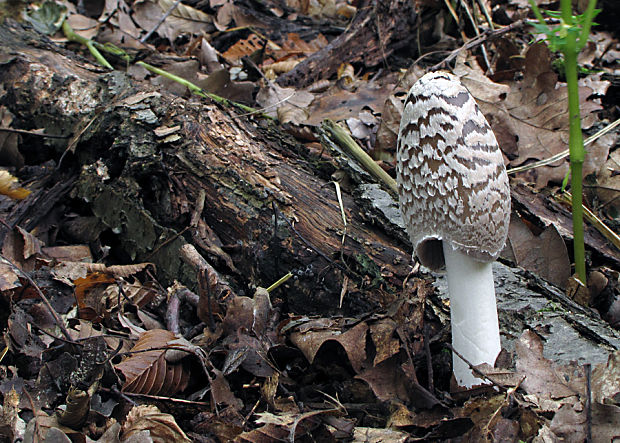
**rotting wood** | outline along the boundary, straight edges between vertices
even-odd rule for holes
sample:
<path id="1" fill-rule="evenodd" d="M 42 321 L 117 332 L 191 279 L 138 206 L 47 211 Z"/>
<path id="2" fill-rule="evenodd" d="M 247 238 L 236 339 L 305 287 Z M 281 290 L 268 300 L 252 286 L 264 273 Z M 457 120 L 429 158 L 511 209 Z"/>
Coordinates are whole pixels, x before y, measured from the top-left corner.
<path id="1" fill-rule="evenodd" d="M 314 174 L 315 159 L 304 156 L 305 149 L 271 123 L 238 118 L 216 105 L 194 100 L 189 101 L 149 89 L 138 89 L 120 72 L 103 73 L 83 61 L 71 60 L 51 46 L 36 48 L 22 44 L 23 31 L 16 23 L 0 28 L 4 48 L 15 49 L 0 78 L 9 91 L 4 100 L 19 117 L 23 127 L 64 127 L 63 133 L 74 132 L 94 119 L 82 136 L 68 165 L 77 162 L 81 172 L 71 196 L 85 201 L 118 242 L 117 249 L 125 254 L 126 261 L 154 261 L 164 284 L 176 279 L 188 282 L 195 279 L 195 271 L 181 261 L 178 251 L 186 241 L 181 232 L 190 225 L 196 203 L 204 193 L 203 219 L 219 247 L 199 250 L 217 267 L 234 278 L 231 284 L 242 290 L 256 286 L 268 286 L 290 270 L 297 276 L 287 284 L 288 307 L 299 312 L 337 312 L 344 274 L 349 274 L 348 292 L 345 296 L 343 312 L 361 312 L 385 305 L 398 296 L 398 284 L 409 272 L 409 254 L 378 225 L 367 223 L 365 213 L 348 193 L 343 196 L 349 226 L 346 239 L 342 246 L 342 218 L 333 185 Z M 159 126 L 171 127 L 181 125 L 178 140 L 165 143 L 152 131 Z M 48 121 L 37 118 L 38 109 L 47 109 Z M 195 227 L 184 233 L 190 239 Z M 230 269 L 227 263 L 234 263 L 235 269 Z"/>
<path id="2" fill-rule="evenodd" d="M 364 0 L 358 6 L 358 12 L 345 31 L 331 42 L 324 48 L 308 57 L 301 62 L 292 70 L 280 76 L 276 81 L 283 86 L 294 86 L 300 88 L 310 85 L 316 80 L 326 78 L 335 73 L 341 63 L 362 63 L 367 67 L 376 66 L 386 62 L 393 49 L 392 41 L 401 43 L 414 40 L 415 35 L 411 33 L 417 15 L 414 10 L 414 2 L 403 0 Z"/>
<path id="3" fill-rule="evenodd" d="M 210 230 L 207 237 L 216 247 L 198 250 L 239 294 L 251 292 L 253 285 L 266 287 L 290 270 L 298 276 L 271 296 L 285 300 L 287 312 L 353 315 L 386 307 L 402 294 L 402 284 L 410 269 L 410 258 L 393 213 L 389 195 L 375 185 L 363 182 L 368 174 L 358 173 L 343 196 L 349 226 L 345 244 L 341 246 L 342 219 L 333 186 L 324 175 L 325 169 L 340 167 L 335 162 L 326 168 L 304 154 L 304 148 L 271 123 L 240 118 L 216 105 L 176 97 L 134 84 L 121 72 L 105 72 L 57 47 L 44 38 L 10 22 L 0 26 L 0 79 L 5 91 L 0 102 L 15 114 L 20 129 L 46 128 L 52 133 L 66 135 L 87 128 L 63 167 L 81 174 L 71 194 L 104 224 L 117 256 L 123 251 L 125 261 L 151 261 L 157 264 L 158 276 L 165 285 L 175 279 L 191 284 L 197 271 L 181 261 L 180 250 L 193 236 L 195 209 L 205 195 L 202 218 Z M 508 290 L 500 304 L 501 327 L 534 327 L 545 322 L 552 337 L 557 317 L 585 342 L 594 325 L 606 334 L 601 353 L 619 347 L 619 334 L 584 309 L 584 322 L 571 313 L 569 304 L 548 313 L 546 294 L 533 294 L 541 306 L 522 300 L 513 288 Z M 178 139 L 159 139 L 153 130 L 158 127 L 172 128 L 181 125 Z M 525 289 L 529 283 L 508 267 L 506 271 L 516 286 Z M 67 147 L 55 140 L 46 147 L 57 149 L 51 157 L 57 159 Z M 342 310 L 338 309 L 345 272 L 349 279 Z M 510 331 L 502 340 L 507 346 L 519 331 Z M 381 194 L 381 209 L 370 200 Z M 280 211 L 291 223 L 295 231 L 278 215 Z M 574 317 L 579 323 L 578 327 L 566 322 Z M 433 307 L 440 314 L 441 303 L 434 302 Z M 567 355 L 558 350 L 550 350 L 555 355 Z M 592 336 L 603 337 L 603 332 L 592 332 Z"/>

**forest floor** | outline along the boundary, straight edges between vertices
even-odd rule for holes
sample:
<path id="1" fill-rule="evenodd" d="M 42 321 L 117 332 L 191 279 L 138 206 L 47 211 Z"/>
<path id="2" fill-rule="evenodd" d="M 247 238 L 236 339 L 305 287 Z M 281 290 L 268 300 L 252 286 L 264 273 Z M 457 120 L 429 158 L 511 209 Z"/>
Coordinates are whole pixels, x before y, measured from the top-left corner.
<path id="1" fill-rule="evenodd" d="M 620 440 L 620 241 L 620 151 L 618 147 L 620 72 L 620 9 L 614 0 L 603 2 L 589 41 L 579 56 L 581 117 L 587 154 L 584 166 L 584 203 L 594 215 L 586 221 L 587 288 L 575 283 L 571 211 L 561 185 L 569 170 L 567 94 L 560 58 L 535 31 L 527 0 L 381 0 L 267 1 L 239 0 L 78 1 L 59 0 L 33 4 L 0 1 L 5 33 L 15 20 L 35 29 L 43 44 L 24 39 L 25 44 L 93 65 L 90 85 L 113 83 L 109 68 L 100 66 L 84 42 L 96 41 L 103 57 L 141 93 L 121 102 L 150 124 L 157 119 L 140 102 L 164 95 L 170 115 L 205 101 L 244 128 L 269 127 L 287 142 L 268 151 L 261 137 L 254 147 L 240 144 L 253 133 L 204 141 L 257 151 L 264 164 L 232 164 L 206 198 L 208 202 L 251 167 L 261 171 L 256 183 L 280 185 L 288 179 L 269 162 L 303 158 L 303 173 L 316 176 L 317 196 L 329 185 L 339 197 L 332 208 L 343 215 L 321 245 L 304 223 L 323 220 L 290 211 L 299 195 L 235 189 L 249 203 L 238 219 L 250 223 L 254 209 L 268 222 L 242 231 L 250 238 L 262 240 L 267 223 L 274 224 L 273 244 L 249 244 L 204 207 L 205 196 L 181 199 L 164 188 L 188 184 L 162 153 L 160 175 L 149 182 L 146 165 L 135 202 L 148 220 L 155 218 L 188 242 L 174 251 L 177 259 L 200 271 L 189 280 L 151 257 L 170 242 L 167 238 L 147 254 L 126 245 L 142 243 L 147 228 L 136 237 L 110 223 L 112 215 L 100 213 L 84 183 L 99 175 L 101 183 L 118 178 L 109 156 L 78 144 L 93 130 L 110 149 L 142 149 L 123 145 L 123 126 L 100 128 L 108 103 L 96 102 L 87 122 L 58 138 L 47 137 L 56 129 L 45 124 L 49 108 L 36 113 L 24 106 L 17 87 L 0 74 L 0 159 L 7 170 L 0 175 L 1 207 L 0 319 L 6 344 L 0 357 L 1 441 L 178 441 L 223 442 L 317 441 L 404 442 L 408 441 L 605 442 Z M 513 210 L 507 244 L 495 269 L 504 350 L 493 368 L 480 368 L 490 382 L 483 390 L 459 391 L 452 385 L 449 310 L 443 278 L 408 262 L 411 251 L 402 227 L 378 228 L 377 203 L 361 204 L 371 177 L 330 138 L 330 128 L 339 123 L 391 178 L 395 176 L 395 146 L 406 92 L 423 74 L 436 68 L 454 72 L 476 100 L 498 139 L 510 179 Z M 192 129 L 162 122 L 150 131 L 160 144 L 182 144 Z M 295 269 L 265 269 L 264 255 L 299 253 Z M 0 65 L 6 73 L 22 51 L 1 46 Z M 380 242 L 396 244 L 391 264 L 376 263 Z M 50 62 L 60 86 L 49 84 L 50 91 L 62 90 L 63 66 Z M 373 253 L 371 262 L 349 249 L 356 242 Z M 542 9 L 557 10 L 560 2 L 536 0 Z M 292 276 L 278 288 L 269 286 L 289 270 Z M 188 215 L 185 227 L 166 205 Z M 372 229 L 381 233 L 363 244 Z M 344 208 L 355 201 L 356 214 Z M 179 165 L 193 161 L 179 155 Z"/>

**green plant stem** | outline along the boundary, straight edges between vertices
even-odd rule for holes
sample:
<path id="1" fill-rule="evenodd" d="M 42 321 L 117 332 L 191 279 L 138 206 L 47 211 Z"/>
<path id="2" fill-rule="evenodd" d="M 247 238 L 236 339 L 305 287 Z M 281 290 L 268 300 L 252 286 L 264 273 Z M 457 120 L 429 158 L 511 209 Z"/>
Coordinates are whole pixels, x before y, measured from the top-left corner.
<path id="1" fill-rule="evenodd" d="M 582 194 L 582 170 L 585 154 L 583 143 L 579 105 L 579 95 L 577 71 L 577 57 L 578 53 L 577 40 L 577 33 L 569 31 L 566 36 L 566 43 L 562 50 L 565 60 L 565 69 L 568 93 L 569 123 L 569 144 L 571 171 L 572 204 L 575 271 L 579 280 L 585 285 L 586 281 L 585 256 L 583 221 Z M 561 10 L 564 23 L 573 26 L 573 19 L 571 5 L 571 0 L 561 0 Z"/>
<path id="2" fill-rule="evenodd" d="M 198 86 L 191 82 L 178 76 L 139 60 L 136 64 L 141 66 L 151 72 L 174 81 L 188 88 L 190 92 L 204 98 L 208 98 L 220 104 L 227 106 L 234 106 L 250 114 L 257 114 L 265 118 L 272 119 L 274 118 L 264 113 L 261 111 L 256 109 L 211 93 L 205 91 Z"/>
<path id="3" fill-rule="evenodd" d="M 109 63 L 103 56 L 95 46 L 93 41 L 79 35 L 75 33 L 73 29 L 70 25 L 67 20 L 63 20 L 62 29 L 65 36 L 68 40 L 82 44 L 86 46 L 97 61 L 101 65 L 109 69 L 114 69 Z"/>

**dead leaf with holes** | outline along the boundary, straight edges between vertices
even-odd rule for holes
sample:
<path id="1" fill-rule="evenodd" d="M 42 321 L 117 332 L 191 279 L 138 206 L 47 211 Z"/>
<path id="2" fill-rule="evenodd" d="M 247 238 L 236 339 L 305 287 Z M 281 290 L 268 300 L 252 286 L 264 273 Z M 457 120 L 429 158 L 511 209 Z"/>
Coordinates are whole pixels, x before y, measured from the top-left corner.
<path id="1" fill-rule="evenodd" d="M 135 393 L 168 396 L 184 390 L 188 385 L 190 374 L 182 363 L 171 363 L 166 360 L 166 350 L 170 347 L 170 343 L 176 340 L 176 335 L 169 331 L 160 329 L 154 329 L 143 333 L 131 350 L 132 354 L 119 363 L 115 365 L 115 369 L 123 374 L 126 380 L 122 387 L 123 391 Z"/>
<path id="2" fill-rule="evenodd" d="M 543 355 L 543 345 L 539 336 L 531 330 L 526 330 L 516 343 L 516 369 L 518 374 L 525 377 L 521 386 L 530 395 L 551 401 L 550 406 L 557 408 L 563 403 L 574 404 L 585 391 L 585 375 L 582 368 L 575 363 L 563 365 L 548 360 Z"/>
<path id="3" fill-rule="evenodd" d="M 509 158 L 511 167 L 519 166 L 528 162 L 547 158 L 559 153 L 568 148 L 568 114 L 567 89 L 565 84 L 558 83 L 557 74 L 551 69 L 551 55 L 545 43 L 539 43 L 531 46 L 525 52 L 524 79 L 508 86 L 492 82 L 487 78 L 474 60 L 466 61 L 463 57 L 459 58 L 454 71 L 475 98 L 480 108 L 488 120 L 505 155 Z M 537 187 L 545 187 L 549 182 L 560 183 L 568 170 L 568 160 L 562 160 L 551 166 L 528 171 L 525 178 L 536 183 Z M 584 175 L 599 171 L 607 157 L 611 145 L 608 139 L 599 139 L 587 148 L 587 160 L 584 166 Z M 603 109 L 596 99 L 590 99 L 593 89 L 581 86 L 579 93 L 583 129 L 589 129 L 597 120 L 596 111 Z"/>

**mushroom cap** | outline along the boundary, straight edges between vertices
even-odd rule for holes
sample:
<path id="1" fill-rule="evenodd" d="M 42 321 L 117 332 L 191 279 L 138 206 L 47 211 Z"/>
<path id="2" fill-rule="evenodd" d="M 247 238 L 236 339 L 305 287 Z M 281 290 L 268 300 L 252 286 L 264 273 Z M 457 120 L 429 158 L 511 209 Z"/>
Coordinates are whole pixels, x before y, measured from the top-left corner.
<path id="1" fill-rule="evenodd" d="M 426 74 L 412 86 L 406 99 L 399 130 L 397 154 L 397 178 L 400 207 L 416 255 L 423 265 L 433 270 L 440 270 L 445 264 L 441 241 L 447 241 L 455 249 L 481 261 L 494 261 L 503 248 L 507 235 L 510 216 L 510 188 L 502 155 L 492 130 L 469 92 L 453 74 L 440 71 Z"/>

